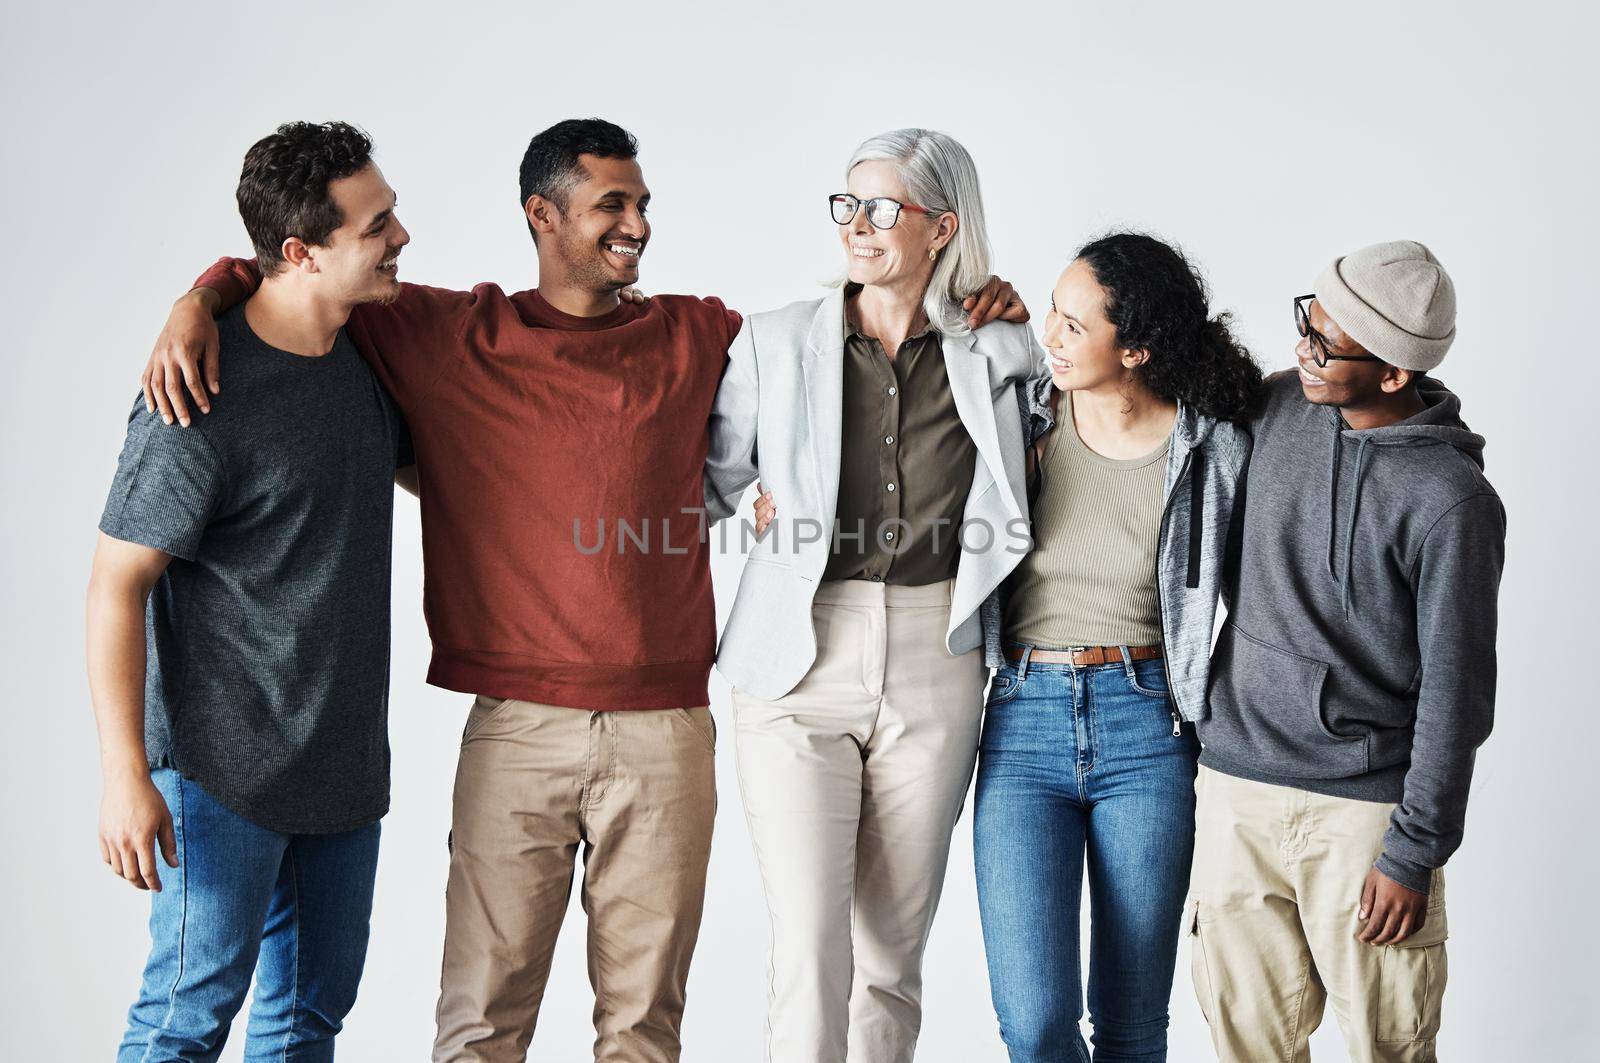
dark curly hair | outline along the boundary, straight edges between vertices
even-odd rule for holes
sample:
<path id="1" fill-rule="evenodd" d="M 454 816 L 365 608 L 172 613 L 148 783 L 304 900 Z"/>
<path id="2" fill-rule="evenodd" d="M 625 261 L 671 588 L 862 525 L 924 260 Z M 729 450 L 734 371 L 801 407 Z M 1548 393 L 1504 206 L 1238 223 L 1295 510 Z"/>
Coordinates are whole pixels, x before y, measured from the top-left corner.
<path id="1" fill-rule="evenodd" d="M 1230 313 L 1210 315 L 1206 282 L 1178 248 L 1152 236 L 1133 232 L 1115 232 L 1086 243 L 1074 256 L 1088 266 L 1105 293 L 1104 313 L 1116 330 L 1118 346 L 1148 351 L 1149 359 L 1135 371 L 1144 384 L 1160 397 L 1184 403 L 1213 418 L 1236 421 L 1247 415 L 1258 396 L 1264 374 L 1250 353 L 1232 332 Z"/>
<path id="2" fill-rule="evenodd" d="M 535 135 L 527 147 L 519 169 L 520 205 L 525 207 L 530 196 L 539 195 L 565 211 L 570 193 L 578 182 L 580 171 L 579 156 L 586 154 L 608 159 L 634 159 L 637 155 L 637 140 L 620 126 L 600 118 L 564 120 Z"/>
<path id="3" fill-rule="evenodd" d="M 365 132 L 344 122 L 311 123 L 297 122 L 280 125 L 274 133 L 257 141 L 247 152 L 235 197 L 262 274 L 269 277 L 283 270 L 282 245 L 291 235 L 312 246 L 323 246 L 344 220 L 328 191 L 331 182 L 357 173 L 371 162 L 372 142 Z"/>

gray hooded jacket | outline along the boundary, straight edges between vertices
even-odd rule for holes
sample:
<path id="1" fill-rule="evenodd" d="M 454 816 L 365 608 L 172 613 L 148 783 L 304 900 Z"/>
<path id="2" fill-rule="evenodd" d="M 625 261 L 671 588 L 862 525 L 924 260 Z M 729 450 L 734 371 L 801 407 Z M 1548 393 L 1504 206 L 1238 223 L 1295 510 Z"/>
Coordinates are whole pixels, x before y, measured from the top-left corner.
<path id="1" fill-rule="evenodd" d="M 1423 892 L 1460 842 L 1476 749 L 1491 731 L 1495 693 L 1497 597 L 1504 550 L 1505 520 L 1500 500 L 1482 472 L 1484 440 L 1461 423 L 1459 400 L 1440 382 L 1424 377 L 1418 385 L 1427 409 L 1398 424 L 1360 432 L 1347 427 L 1336 409 L 1307 402 L 1295 373 L 1269 377 L 1264 411 L 1253 424 L 1254 448 L 1244 496 L 1231 612 L 1217 643 L 1210 686 L 1210 716 L 1199 725 L 1203 764 L 1229 775 L 1343 797 L 1397 803 L 1377 868 L 1400 884 Z"/>
<path id="2" fill-rule="evenodd" d="M 1236 491 L 1250 457 L 1250 436 L 1243 428 L 1204 415 L 1180 403 L 1165 471 L 1166 502 L 1158 546 L 1158 587 L 1168 683 L 1172 695 L 1174 720 L 1197 721 L 1205 716 L 1210 657 L 1224 557 Z M 1029 447 L 1053 427 L 1052 384 L 1046 375 L 1019 389 L 1019 408 L 1023 421 L 1023 435 Z M 980 608 L 987 665 L 993 669 L 1005 665 L 1003 625 L 1006 587 L 1002 585 Z"/>

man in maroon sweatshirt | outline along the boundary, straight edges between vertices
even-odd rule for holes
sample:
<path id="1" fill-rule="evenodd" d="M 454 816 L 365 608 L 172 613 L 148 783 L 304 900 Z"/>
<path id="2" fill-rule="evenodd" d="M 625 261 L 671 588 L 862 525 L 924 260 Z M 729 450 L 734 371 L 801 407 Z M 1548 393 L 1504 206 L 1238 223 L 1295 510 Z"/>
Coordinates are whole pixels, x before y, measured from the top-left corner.
<path id="1" fill-rule="evenodd" d="M 700 924 L 716 799 L 707 679 L 715 656 L 715 623 L 701 485 L 710 410 L 740 317 L 716 299 L 658 295 L 641 304 L 618 298 L 635 281 L 650 236 L 649 199 L 632 136 L 608 121 L 566 120 L 534 137 L 521 164 L 521 202 L 539 254 L 539 287 L 509 296 L 491 283 L 461 293 L 405 283 L 392 305 L 357 307 L 347 331 L 404 413 L 414 438 L 422 509 L 426 616 L 434 647 L 429 683 L 477 695 L 464 731 L 456 779 L 436 1060 L 522 1060 L 531 1039 L 581 845 L 590 974 L 595 990 L 596 1060 L 676 1061 L 689 964 Z M 223 258 L 177 303 L 145 375 L 147 401 L 187 425 L 185 390 L 203 412 L 221 398 L 212 315 L 246 297 L 260 281 L 252 261 Z M 1027 316 L 1006 286 L 994 280 L 971 308 L 975 319 Z"/>

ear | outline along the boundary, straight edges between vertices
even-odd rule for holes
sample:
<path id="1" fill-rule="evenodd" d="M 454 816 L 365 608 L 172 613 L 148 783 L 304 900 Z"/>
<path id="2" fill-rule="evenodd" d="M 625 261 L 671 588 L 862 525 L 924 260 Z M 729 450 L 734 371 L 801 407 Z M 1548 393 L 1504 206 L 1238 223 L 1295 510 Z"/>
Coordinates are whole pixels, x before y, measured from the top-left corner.
<path id="1" fill-rule="evenodd" d="M 1394 394 L 1403 390 L 1413 382 L 1415 376 L 1411 371 L 1391 365 L 1386 365 L 1383 375 L 1380 379 L 1380 389 L 1388 394 Z"/>
<path id="2" fill-rule="evenodd" d="M 1121 360 L 1126 369 L 1134 369 L 1146 364 L 1150 358 L 1149 350 L 1142 348 L 1124 348 L 1121 353 Z"/>
<path id="3" fill-rule="evenodd" d="M 315 259 L 310 247 L 298 237 L 290 237 L 283 242 L 279 252 L 289 268 L 300 270 L 311 273 L 319 272 Z"/>
<path id="4" fill-rule="evenodd" d="M 554 202 L 536 194 L 529 197 L 525 204 L 525 215 L 530 226 L 536 235 L 552 233 L 562 213 Z"/>
<path id="5" fill-rule="evenodd" d="M 941 250 L 949 244 L 956 234 L 959 228 L 959 220 L 957 215 L 952 212 L 946 212 L 940 215 L 936 223 L 933 245 L 933 249 L 937 251 Z"/>

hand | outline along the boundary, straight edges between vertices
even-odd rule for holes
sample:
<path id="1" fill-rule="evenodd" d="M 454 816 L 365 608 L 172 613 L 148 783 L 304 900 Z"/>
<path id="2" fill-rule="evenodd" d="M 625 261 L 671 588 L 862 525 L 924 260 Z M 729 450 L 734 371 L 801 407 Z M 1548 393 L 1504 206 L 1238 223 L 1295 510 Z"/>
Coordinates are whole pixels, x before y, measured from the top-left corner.
<path id="1" fill-rule="evenodd" d="M 1031 319 L 1028 310 L 1011 285 L 997 276 L 991 276 L 986 284 L 977 294 L 967 297 L 963 302 L 963 308 L 968 314 L 969 327 L 975 329 L 996 319 L 1021 323 Z"/>
<path id="2" fill-rule="evenodd" d="M 620 301 L 637 304 L 643 304 L 647 302 L 649 297 L 636 287 L 629 286 L 622 289 L 618 294 Z"/>
<path id="3" fill-rule="evenodd" d="M 757 536 L 762 535 L 775 517 L 775 507 L 772 495 L 758 482 L 758 496 L 754 502 L 755 524 Z"/>
<path id="4" fill-rule="evenodd" d="M 1362 892 L 1358 915 L 1367 924 L 1358 936 L 1358 940 L 1375 945 L 1398 944 L 1422 928 L 1426 920 L 1428 896 L 1397 883 L 1374 867 L 1369 870 Z"/>
<path id="5" fill-rule="evenodd" d="M 210 412 L 209 395 L 220 393 L 219 335 L 213 316 L 217 303 L 216 293 L 208 289 L 196 289 L 176 301 L 140 380 L 148 412 L 160 411 L 164 423 L 172 424 L 175 418 L 183 427 L 190 425 L 190 415 L 184 396 L 185 387 L 202 413 Z"/>
<path id="6" fill-rule="evenodd" d="M 155 845 L 159 842 L 161 853 L 169 866 L 176 868 L 178 864 L 173 819 L 163 797 L 146 773 L 131 772 L 108 777 L 102 802 L 99 832 L 99 841 L 103 859 L 112 870 L 137 888 L 161 891 L 161 886 L 155 860 Z"/>

